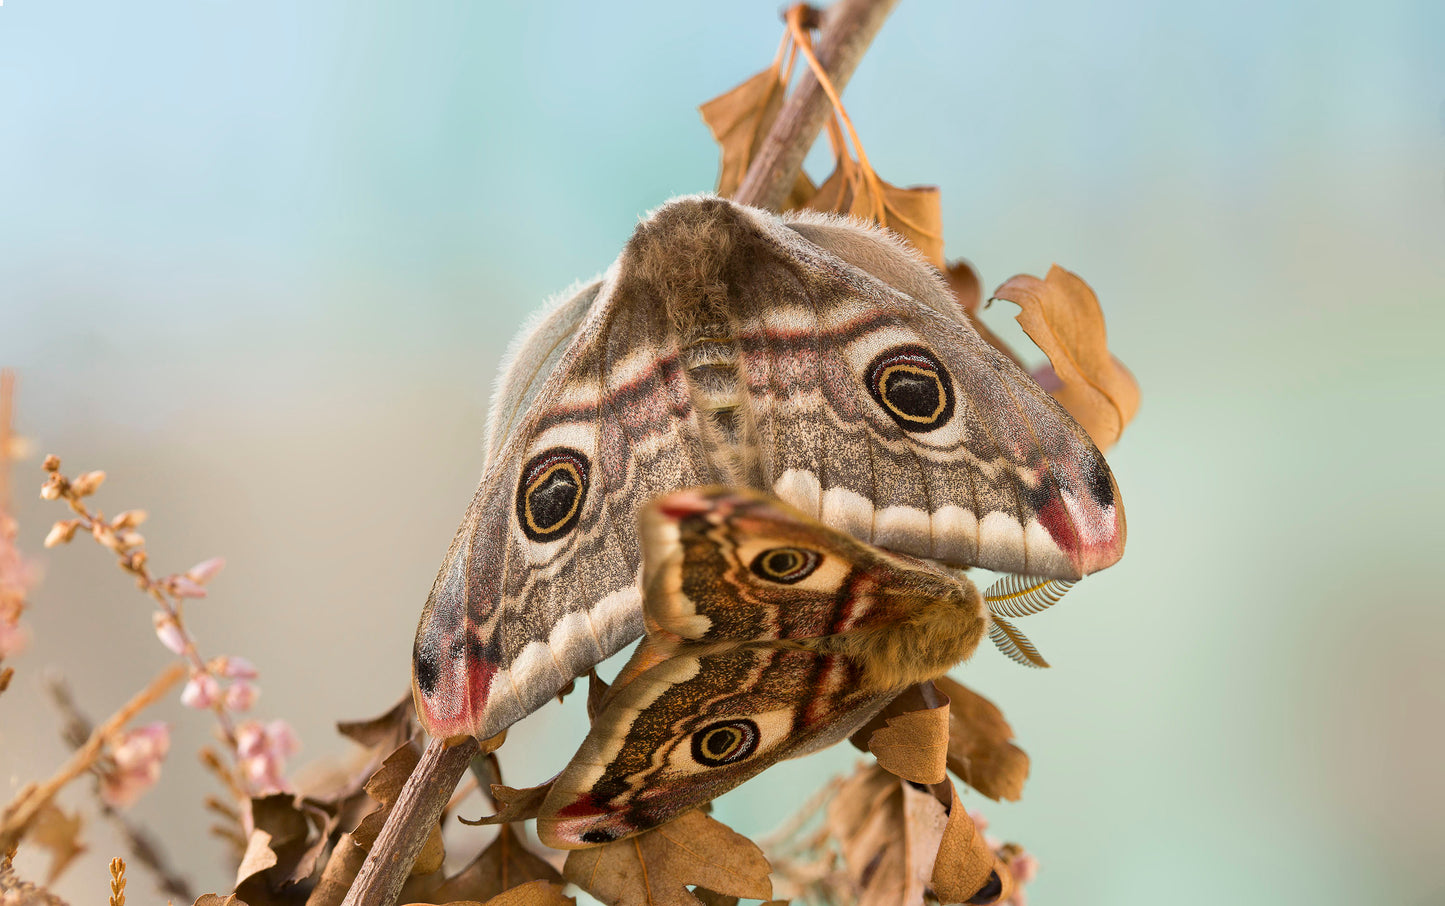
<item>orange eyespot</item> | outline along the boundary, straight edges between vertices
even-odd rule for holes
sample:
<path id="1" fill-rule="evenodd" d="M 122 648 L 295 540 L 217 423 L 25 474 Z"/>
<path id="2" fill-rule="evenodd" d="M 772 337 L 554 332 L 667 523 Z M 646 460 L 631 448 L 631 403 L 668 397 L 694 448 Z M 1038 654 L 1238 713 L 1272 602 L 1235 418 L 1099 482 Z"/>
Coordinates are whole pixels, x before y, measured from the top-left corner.
<path id="1" fill-rule="evenodd" d="M 905 431 L 917 433 L 930 431 L 947 423 L 954 413 L 954 398 L 951 377 L 940 361 L 923 346 L 905 345 L 885 351 L 873 360 L 867 370 L 867 386 L 870 394 L 883 410 Z"/>
<path id="2" fill-rule="evenodd" d="M 821 563 L 823 558 L 820 553 L 806 549 L 791 547 L 780 547 L 766 550 L 757 555 L 750 565 L 750 569 L 755 575 L 770 581 L 785 584 L 795 584 L 813 573 Z"/>
<path id="3" fill-rule="evenodd" d="M 547 450 L 532 458 L 523 469 L 517 492 L 516 513 L 519 524 L 527 537 L 536 542 L 552 541 L 570 531 L 579 519 L 587 488 L 590 466 L 586 456 L 570 448 L 559 447 Z"/>
<path id="4" fill-rule="evenodd" d="M 752 755 L 756 750 L 760 737 L 759 729 L 754 721 L 746 718 L 713 723 L 692 734 L 691 751 L 694 761 L 709 767 L 717 767 L 738 762 Z"/>

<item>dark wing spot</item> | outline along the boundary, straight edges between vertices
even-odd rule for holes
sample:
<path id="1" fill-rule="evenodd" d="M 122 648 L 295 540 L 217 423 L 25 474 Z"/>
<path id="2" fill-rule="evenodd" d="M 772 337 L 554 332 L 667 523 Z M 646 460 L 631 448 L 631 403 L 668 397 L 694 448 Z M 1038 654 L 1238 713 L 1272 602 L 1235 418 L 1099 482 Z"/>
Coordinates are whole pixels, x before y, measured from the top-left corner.
<path id="1" fill-rule="evenodd" d="M 608 843 L 616 839 L 616 835 L 612 831 L 600 829 L 585 832 L 581 836 L 583 842 L 594 844 L 601 844 Z"/>
<path id="2" fill-rule="evenodd" d="M 692 758 L 698 763 L 710 767 L 719 767 L 746 759 L 756 751 L 760 738 L 760 733 L 756 723 L 748 718 L 717 722 L 704 727 L 692 734 L 691 745 Z"/>
<path id="3" fill-rule="evenodd" d="M 891 419 L 906 431 L 917 433 L 931 431 L 949 422 L 953 414 L 955 402 L 951 377 L 940 361 L 926 348 L 915 344 L 891 348 L 876 357 L 867 369 L 866 384 L 871 396 Z"/>
<path id="4" fill-rule="evenodd" d="M 517 492 L 516 511 L 518 521 L 526 536 L 536 542 L 552 541 L 569 532 L 578 522 L 586 495 L 590 470 L 590 464 L 586 456 L 574 449 L 560 447 L 547 450 L 533 457 L 523 469 Z"/>
<path id="5" fill-rule="evenodd" d="M 440 669 L 437 657 L 438 653 L 435 644 L 426 644 L 419 640 L 414 648 L 414 678 L 418 688 L 424 696 L 430 697 L 434 692 Z"/>

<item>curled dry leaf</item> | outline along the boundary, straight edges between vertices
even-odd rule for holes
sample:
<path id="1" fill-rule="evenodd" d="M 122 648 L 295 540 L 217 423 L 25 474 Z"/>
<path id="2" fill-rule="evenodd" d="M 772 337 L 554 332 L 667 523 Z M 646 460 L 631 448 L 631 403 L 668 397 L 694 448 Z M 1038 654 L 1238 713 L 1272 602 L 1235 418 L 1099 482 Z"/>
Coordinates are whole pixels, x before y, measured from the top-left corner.
<path id="1" fill-rule="evenodd" d="M 445 901 L 438 899 L 424 903 L 411 903 L 406 906 L 429 906 L 431 902 L 442 903 L 446 906 L 575 906 L 575 898 L 564 896 L 561 886 L 543 881 L 535 881 L 511 889 L 483 902 L 475 900 L 455 901 Z"/>
<path id="2" fill-rule="evenodd" d="M 1013 731 L 1000 710 L 992 702 L 948 677 L 942 677 L 934 682 L 949 699 L 948 768 L 963 781 L 990 799 L 1014 801 L 1020 798 L 1030 768 L 1029 755 L 1012 743 Z"/>
<path id="3" fill-rule="evenodd" d="M 903 779 L 921 784 L 939 783 L 946 778 L 946 758 L 949 746 L 949 703 L 928 684 L 918 684 L 903 692 L 850 738 L 857 747 L 873 754 L 882 768 Z"/>
<path id="4" fill-rule="evenodd" d="M 472 826 L 499 824 L 527 820 L 537 817 L 541 806 L 551 787 L 551 781 L 538 786 L 519 789 L 500 784 L 491 784 L 490 793 L 499 810 L 496 814 L 478 819 L 459 818 L 462 823 Z"/>
<path id="5" fill-rule="evenodd" d="M 971 263 L 964 259 L 957 259 L 944 270 L 944 276 L 958 303 L 981 338 L 1015 362 L 1021 368 L 1027 368 L 1013 350 L 978 317 L 983 298 L 981 277 Z"/>
<path id="6" fill-rule="evenodd" d="M 846 155 L 840 155 L 833 172 L 804 206 L 814 210 L 853 215 L 889 228 L 913 244 L 926 259 L 942 271 L 944 267 L 940 190 L 935 186 L 899 187 L 886 182 Z"/>
<path id="7" fill-rule="evenodd" d="M 475 859 L 437 889 L 435 896 L 437 902 L 444 903 L 456 900 L 486 901 L 516 887 L 538 881 L 561 885 L 566 883 L 561 874 L 547 862 L 530 850 L 509 824 L 502 824 L 495 840 L 483 850 Z"/>
<path id="8" fill-rule="evenodd" d="M 224 896 L 216 894 L 204 894 L 196 900 L 193 906 L 249 906 L 246 902 L 241 899 L 235 894 L 231 894 Z"/>
<path id="9" fill-rule="evenodd" d="M 975 903 L 988 904 L 1004 902 L 1013 890 L 1012 875 L 995 854 L 958 799 L 954 785 L 950 782 L 937 788 L 946 799 L 942 806 L 947 814 L 947 820 L 937 847 L 937 855 L 931 872 L 930 887 L 941 903 Z M 996 876 L 996 884 L 991 877 L 991 873 Z"/>
<path id="10" fill-rule="evenodd" d="M 846 779 L 827 809 L 825 827 L 838 844 L 842 855 L 844 872 L 856 891 L 858 906 L 915 906 L 923 903 L 946 822 L 943 805 L 934 797 L 876 765 L 865 766 Z"/>
<path id="11" fill-rule="evenodd" d="M 751 161 L 781 108 L 786 88 L 779 59 L 768 68 L 728 91 L 698 106 L 702 117 L 720 147 L 721 161 L 717 187 L 717 195 L 728 197 L 736 192 Z"/>
<path id="12" fill-rule="evenodd" d="M 78 812 L 68 815 L 58 806 L 48 801 L 34 819 L 26 834 L 27 841 L 49 850 L 51 860 L 47 875 L 46 885 L 52 885 L 75 858 L 85 852 L 87 848 L 79 839 L 83 821 Z"/>
<path id="13" fill-rule="evenodd" d="M 696 809 L 672 821 L 637 836 L 569 853 L 564 868 L 564 876 L 609 906 L 699 906 L 700 902 L 687 888 L 697 885 L 721 894 L 765 900 L 771 897 L 770 866 L 757 845 Z"/>
<path id="14" fill-rule="evenodd" d="M 1017 303 L 1022 311 L 1015 318 L 1048 358 L 1059 385 L 1050 392 L 1088 432 L 1102 451 L 1112 446 L 1136 413 L 1140 402 L 1139 386 L 1128 370 L 1108 350 L 1104 319 L 1097 298 L 1089 286 L 1078 276 L 1054 264 L 1043 281 L 1028 275 L 1015 276 L 996 289 L 993 297 Z"/>
<path id="15" fill-rule="evenodd" d="M 275 794 L 270 796 L 252 799 L 250 806 L 253 826 L 237 873 L 236 892 L 258 906 L 278 901 L 291 902 L 297 900 L 301 892 L 293 886 L 311 877 L 337 823 L 336 815 L 316 803 L 288 794 Z"/>

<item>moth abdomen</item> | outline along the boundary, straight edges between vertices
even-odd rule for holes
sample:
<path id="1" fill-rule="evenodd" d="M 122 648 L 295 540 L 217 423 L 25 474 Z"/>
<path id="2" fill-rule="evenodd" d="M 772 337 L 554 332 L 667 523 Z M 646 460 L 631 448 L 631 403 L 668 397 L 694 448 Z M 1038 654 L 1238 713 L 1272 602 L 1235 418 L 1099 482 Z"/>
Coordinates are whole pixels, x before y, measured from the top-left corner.
<path id="1" fill-rule="evenodd" d="M 971 582 L 939 577 L 922 588 L 880 592 L 883 597 L 895 597 L 910 612 L 904 619 L 864 630 L 842 634 L 830 640 L 834 649 L 857 661 L 863 668 L 861 687 L 863 691 L 895 691 L 942 675 L 973 653 L 986 631 L 985 607 L 981 594 Z"/>

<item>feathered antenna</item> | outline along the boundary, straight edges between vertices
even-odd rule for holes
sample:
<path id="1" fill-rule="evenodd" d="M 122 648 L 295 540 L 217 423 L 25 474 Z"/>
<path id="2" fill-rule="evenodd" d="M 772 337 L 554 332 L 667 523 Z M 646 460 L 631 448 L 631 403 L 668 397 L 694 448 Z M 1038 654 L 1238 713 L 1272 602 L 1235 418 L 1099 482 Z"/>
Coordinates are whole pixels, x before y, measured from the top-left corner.
<path id="1" fill-rule="evenodd" d="M 1031 576 L 1009 575 L 994 582 L 984 593 L 984 598 L 992 614 L 1016 618 L 1026 617 L 1042 611 L 1056 604 L 1076 582 L 1072 580 L 1046 579 Z"/>
<path id="2" fill-rule="evenodd" d="M 991 639 L 1003 654 L 1021 665 L 1042 668 L 1051 666 L 1042 657 L 1034 645 L 1010 623 L 1001 617 L 994 615 L 990 623 L 989 634 Z"/>

